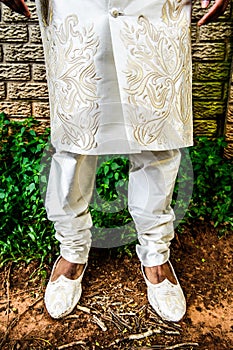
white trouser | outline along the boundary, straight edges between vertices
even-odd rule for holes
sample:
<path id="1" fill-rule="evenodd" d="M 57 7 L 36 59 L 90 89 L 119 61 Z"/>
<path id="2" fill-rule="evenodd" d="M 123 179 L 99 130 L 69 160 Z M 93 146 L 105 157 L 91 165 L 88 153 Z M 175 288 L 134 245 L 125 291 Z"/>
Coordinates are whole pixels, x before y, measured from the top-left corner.
<path id="1" fill-rule="evenodd" d="M 170 242 L 174 236 L 173 222 L 174 218 L 174 212 L 170 206 L 176 177 L 178 172 L 180 161 L 180 151 L 176 149 L 167 151 L 144 151 L 140 153 L 130 155 L 131 166 L 129 172 L 128 205 L 138 233 L 139 244 L 136 249 L 139 258 L 144 266 L 150 266 L 161 265 L 169 259 L 169 250 Z M 55 223 L 56 237 L 60 243 L 61 254 L 66 260 L 76 263 L 86 263 L 91 245 L 91 233 L 92 221 L 88 206 L 91 199 L 94 186 L 97 160 L 97 156 L 83 155 L 66 152 L 58 152 L 53 155 L 50 172 L 46 200 L 46 208 L 49 219 Z"/>

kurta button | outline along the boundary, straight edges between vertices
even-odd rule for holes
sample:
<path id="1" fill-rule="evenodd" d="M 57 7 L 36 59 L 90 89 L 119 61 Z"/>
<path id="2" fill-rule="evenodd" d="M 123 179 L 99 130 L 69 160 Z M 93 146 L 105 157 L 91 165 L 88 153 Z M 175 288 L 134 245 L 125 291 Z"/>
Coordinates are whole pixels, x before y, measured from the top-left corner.
<path id="1" fill-rule="evenodd" d="M 111 15 L 116 18 L 116 17 L 120 16 L 118 15 L 120 14 L 118 9 L 117 8 L 113 8 L 110 12 Z"/>

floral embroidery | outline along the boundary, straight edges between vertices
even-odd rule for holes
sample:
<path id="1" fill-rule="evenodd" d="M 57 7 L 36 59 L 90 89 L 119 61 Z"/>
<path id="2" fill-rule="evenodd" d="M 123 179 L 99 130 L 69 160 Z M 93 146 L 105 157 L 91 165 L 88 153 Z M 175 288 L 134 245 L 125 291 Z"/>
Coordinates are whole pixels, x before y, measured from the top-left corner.
<path id="1" fill-rule="evenodd" d="M 137 27 L 131 24 L 124 22 L 124 28 L 121 32 L 121 37 L 125 46 L 129 53 L 125 75 L 128 86 L 123 89 L 127 94 L 127 113 L 133 126 L 135 139 L 142 145 L 148 145 L 157 140 L 158 143 L 169 143 L 169 135 L 166 135 L 167 125 L 175 125 L 174 130 L 185 128 L 184 124 L 191 120 L 191 71 L 190 34 L 188 24 L 183 9 L 183 5 L 182 1 L 172 0 L 167 0 L 162 9 L 162 23 L 158 26 L 154 26 L 146 16 L 139 16 L 137 22 Z"/>
<path id="2" fill-rule="evenodd" d="M 169 26 L 176 26 L 180 27 L 188 25 L 187 24 L 186 18 L 184 14 L 183 12 L 182 14 L 183 7 L 182 0 L 169 0 L 167 1 L 166 1 L 162 9 L 162 16 L 163 22 L 167 24 Z"/>
<path id="3" fill-rule="evenodd" d="M 93 26 L 80 28 L 78 17 L 75 15 L 70 15 L 60 24 L 53 24 L 43 29 L 45 38 L 44 42 L 47 65 L 47 72 L 50 96 L 51 123 L 53 124 L 55 134 L 56 132 L 56 125 L 60 124 L 56 121 L 57 116 L 64 132 L 61 143 L 74 144 L 84 150 L 88 150 L 96 147 L 95 135 L 99 125 L 99 108 L 97 92 L 97 81 L 101 78 L 97 77 L 94 59 L 99 44 L 99 40 L 94 33 Z"/>

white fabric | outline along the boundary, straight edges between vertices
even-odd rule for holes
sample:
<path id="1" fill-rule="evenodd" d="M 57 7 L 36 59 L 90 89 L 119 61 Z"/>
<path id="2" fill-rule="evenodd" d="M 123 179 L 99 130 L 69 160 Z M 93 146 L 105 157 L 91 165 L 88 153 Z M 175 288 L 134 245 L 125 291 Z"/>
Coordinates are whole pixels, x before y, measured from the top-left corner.
<path id="1" fill-rule="evenodd" d="M 53 156 L 51 165 L 46 197 L 45 205 L 49 219 L 54 222 L 56 231 L 55 237 L 60 243 L 60 254 L 67 260 L 74 263 L 78 262 L 83 264 L 87 262 L 88 255 L 91 244 L 91 236 L 90 229 L 92 225 L 92 220 L 88 209 L 88 205 L 91 199 L 94 184 L 97 158 L 96 156 L 79 155 L 65 152 L 56 152 Z"/>
<path id="2" fill-rule="evenodd" d="M 129 176 L 128 204 L 130 213 L 135 223 L 138 235 L 138 239 L 140 244 L 135 247 L 139 258 L 142 264 L 149 267 L 164 264 L 169 258 L 169 248 L 171 240 L 174 238 L 174 231 L 173 222 L 175 218 L 173 210 L 170 206 L 175 182 L 179 167 L 181 154 L 179 150 L 169 150 L 171 151 L 147 152 L 143 152 L 139 154 L 130 155 L 131 165 Z"/>
<path id="3" fill-rule="evenodd" d="M 144 266 L 150 266 L 161 265 L 169 259 L 169 251 L 170 241 L 173 237 L 173 226 L 174 214 L 170 204 L 174 185 L 180 162 L 180 151 L 176 150 L 151 152 L 147 151 L 130 156 L 131 164 L 129 180 L 128 202 L 130 212 L 135 223 L 138 234 L 139 244 L 136 248 L 140 260 Z M 49 219 L 55 222 L 56 237 L 61 243 L 60 248 L 61 254 L 66 260 L 76 263 L 87 263 L 88 255 L 91 244 L 91 230 L 92 222 L 88 207 L 92 194 L 94 184 L 97 156 L 78 155 L 66 152 L 56 152 L 53 157 L 46 199 L 46 207 Z"/>
<path id="4" fill-rule="evenodd" d="M 191 0 L 36 0 L 44 47 L 47 70 L 51 112 L 51 130 L 52 142 L 56 150 L 82 154 L 138 153 L 144 150 L 168 150 L 192 145 L 191 57 L 190 24 Z"/>

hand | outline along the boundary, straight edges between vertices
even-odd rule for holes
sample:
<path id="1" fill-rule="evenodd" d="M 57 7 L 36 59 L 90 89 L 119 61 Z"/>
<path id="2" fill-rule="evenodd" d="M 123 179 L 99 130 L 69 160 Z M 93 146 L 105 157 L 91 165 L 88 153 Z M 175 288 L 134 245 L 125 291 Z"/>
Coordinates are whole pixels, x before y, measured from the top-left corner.
<path id="1" fill-rule="evenodd" d="M 206 24 L 213 20 L 217 19 L 219 16 L 223 14 L 228 4 L 229 0 L 215 0 L 215 2 L 213 6 L 209 9 L 208 13 L 207 13 L 201 18 L 197 24 L 200 26 L 204 24 Z M 209 6 L 210 0 L 201 0 L 201 6 L 202 8 L 206 8 Z"/>
<path id="2" fill-rule="evenodd" d="M 24 1 L 25 0 L 0 0 L 0 2 L 1 2 L 10 8 L 14 11 L 25 16 L 29 18 L 31 14 L 30 13 L 28 8 Z"/>

